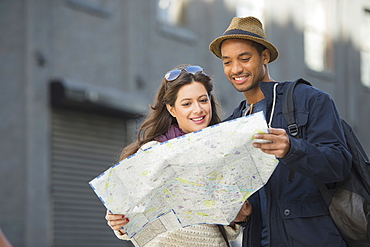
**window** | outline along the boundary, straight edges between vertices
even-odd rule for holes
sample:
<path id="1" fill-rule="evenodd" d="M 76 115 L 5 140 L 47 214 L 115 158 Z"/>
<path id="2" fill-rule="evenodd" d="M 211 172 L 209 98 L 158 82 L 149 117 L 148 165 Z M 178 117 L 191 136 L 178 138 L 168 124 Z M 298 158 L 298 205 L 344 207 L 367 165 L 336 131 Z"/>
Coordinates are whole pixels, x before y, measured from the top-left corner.
<path id="1" fill-rule="evenodd" d="M 112 14 L 112 13 L 111 9 L 108 9 L 108 2 L 104 0 L 65 0 L 67 6 L 78 11 L 79 11 L 96 16 L 104 18 L 109 18 Z"/>
<path id="2" fill-rule="evenodd" d="M 305 62 L 309 69 L 320 72 L 329 71 L 333 70 L 332 69 L 333 52 L 332 48 L 333 44 L 329 30 L 330 30 L 331 18 L 330 13 L 334 12 L 329 10 L 331 2 L 330 0 L 306 0 L 305 2 L 306 6 L 305 10 L 304 31 L 304 50 Z"/>
<path id="3" fill-rule="evenodd" d="M 370 88 L 370 9 L 365 9 L 364 14 L 364 20 L 362 23 L 362 33 L 363 37 L 361 39 L 362 44 L 361 45 L 361 81 L 363 85 Z"/>
<path id="4" fill-rule="evenodd" d="M 235 0 L 236 12 L 236 16 L 239 17 L 244 17 L 253 16 L 257 18 L 263 23 L 264 21 L 264 0 L 257 1 L 253 0 Z"/>
<path id="5" fill-rule="evenodd" d="M 182 26 L 185 24 L 184 13 L 184 1 L 182 0 L 159 0 L 158 2 L 157 15 L 158 19 L 161 23 L 166 24 L 172 26 Z"/>
<path id="6" fill-rule="evenodd" d="M 187 11 L 189 7 L 185 2 L 185 0 L 158 0 L 157 9 L 158 32 L 163 36 L 172 39 L 183 42 L 189 45 L 191 45 L 195 43 L 197 39 L 195 33 L 188 29 L 188 24 Z"/>

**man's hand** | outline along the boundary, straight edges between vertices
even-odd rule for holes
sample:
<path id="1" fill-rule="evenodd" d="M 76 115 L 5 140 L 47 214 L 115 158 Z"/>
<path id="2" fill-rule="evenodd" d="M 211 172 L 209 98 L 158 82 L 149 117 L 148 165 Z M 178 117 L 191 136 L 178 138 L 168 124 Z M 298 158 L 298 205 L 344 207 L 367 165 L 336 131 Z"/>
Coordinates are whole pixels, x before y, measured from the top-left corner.
<path id="1" fill-rule="evenodd" d="M 270 133 L 262 134 L 257 134 L 253 137 L 256 139 L 261 139 L 266 140 L 271 142 L 267 143 L 253 143 L 254 148 L 259 148 L 265 153 L 274 155 L 278 158 L 282 158 L 289 152 L 290 148 L 290 143 L 289 138 L 285 130 L 284 129 L 270 128 L 268 129 Z"/>

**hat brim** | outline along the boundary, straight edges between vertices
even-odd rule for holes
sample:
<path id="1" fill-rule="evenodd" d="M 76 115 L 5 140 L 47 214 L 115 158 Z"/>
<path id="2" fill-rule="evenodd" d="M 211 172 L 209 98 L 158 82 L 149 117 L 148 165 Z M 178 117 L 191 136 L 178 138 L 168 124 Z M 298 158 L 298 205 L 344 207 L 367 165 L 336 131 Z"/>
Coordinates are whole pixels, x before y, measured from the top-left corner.
<path id="1" fill-rule="evenodd" d="M 276 60 L 278 56 L 278 51 L 276 47 L 271 43 L 263 39 L 251 36 L 249 35 L 234 34 L 230 35 L 226 35 L 219 37 L 212 41 L 210 45 L 209 44 L 209 49 L 213 54 L 219 58 L 221 58 L 222 54 L 221 53 L 221 46 L 222 42 L 228 39 L 240 39 L 251 40 L 264 46 L 270 51 L 270 59 L 269 63 L 270 63 Z"/>

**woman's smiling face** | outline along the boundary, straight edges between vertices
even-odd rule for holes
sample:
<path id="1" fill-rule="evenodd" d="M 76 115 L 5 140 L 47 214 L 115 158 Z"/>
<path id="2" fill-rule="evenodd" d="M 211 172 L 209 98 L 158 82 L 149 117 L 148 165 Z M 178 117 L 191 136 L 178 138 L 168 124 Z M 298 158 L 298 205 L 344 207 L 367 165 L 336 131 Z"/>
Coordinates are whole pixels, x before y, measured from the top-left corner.
<path id="1" fill-rule="evenodd" d="M 212 114 L 211 103 L 205 87 L 204 87 L 202 83 L 195 81 L 190 84 L 183 85 L 178 92 L 176 100 L 174 106 L 166 105 L 168 110 L 172 116 L 176 118 L 178 124 L 181 130 L 187 133 L 193 132 L 204 128 L 208 126 L 210 122 Z"/>

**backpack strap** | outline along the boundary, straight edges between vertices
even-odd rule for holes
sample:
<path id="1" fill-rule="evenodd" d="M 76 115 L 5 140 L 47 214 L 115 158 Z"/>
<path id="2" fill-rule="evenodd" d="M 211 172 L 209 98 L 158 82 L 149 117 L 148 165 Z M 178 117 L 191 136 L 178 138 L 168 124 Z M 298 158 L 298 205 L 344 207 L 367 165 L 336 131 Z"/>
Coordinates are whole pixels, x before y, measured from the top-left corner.
<path id="1" fill-rule="evenodd" d="M 285 86 L 285 90 L 282 97 L 282 112 L 285 119 L 288 125 L 288 130 L 290 135 L 294 138 L 300 138 L 299 133 L 298 125 L 296 123 L 295 113 L 294 106 L 293 98 L 294 90 L 295 86 L 300 83 L 303 83 L 311 86 L 311 83 L 301 78 L 293 82 L 289 83 Z M 295 171 L 291 168 L 288 177 L 288 181 L 293 181 Z"/>
<path id="2" fill-rule="evenodd" d="M 298 127 L 296 123 L 294 107 L 293 98 L 294 89 L 297 84 L 302 83 L 312 86 L 309 82 L 301 78 L 291 83 L 289 83 L 285 86 L 286 88 L 283 95 L 282 102 L 282 112 L 286 121 L 288 125 L 288 129 L 291 136 L 295 138 L 299 138 L 299 132 Z"/>
<path id="3" fill-rule="evenodd" d="M 224 239 L 226 243 L 227 247 L 231 247 L 227 237 L 226 231 L 223 225 L 217 225 L 221 234 Z"/>

